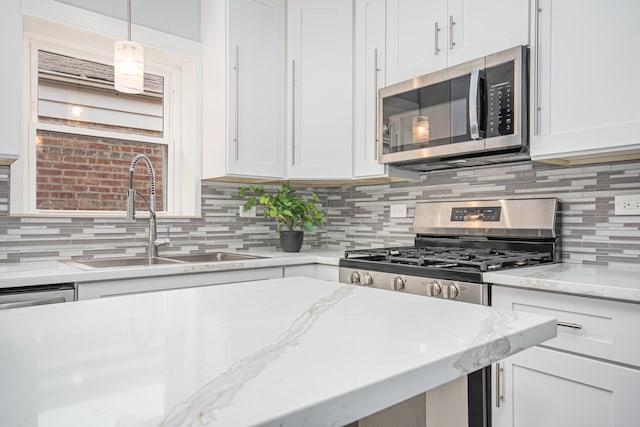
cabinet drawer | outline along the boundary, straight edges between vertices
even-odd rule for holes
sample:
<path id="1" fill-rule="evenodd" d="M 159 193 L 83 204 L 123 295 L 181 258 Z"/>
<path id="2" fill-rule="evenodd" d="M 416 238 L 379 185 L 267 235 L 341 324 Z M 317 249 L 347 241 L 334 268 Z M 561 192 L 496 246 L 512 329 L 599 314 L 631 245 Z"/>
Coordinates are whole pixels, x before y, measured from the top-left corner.
<path id="1" fill-rule="evenodd" d="M 640 334 L 637 329 L 640 324 L 640 304 L 597 299 L 553 293 L 496 286 L 492 286 L 492 306 L 519 311 L 542 314 L 554 317 L 558 320 L 558 336 L 541 345 L 640 367 Z"/>
<path id="2" fill-rule="evenodd" d="M 640 370 L 559 351 L 538 347 L 533 347 L 499 362 L 500 374 L 496 376 L 496 365 L 493 365 L 492 386 L 492 427 L 628 427 L 637 426 L 640 415 L 640 408 L 637 403 L 637 391 L 640 380 Z M 500 398 L 500 405 L 497 404 L 496 398 Z"/>

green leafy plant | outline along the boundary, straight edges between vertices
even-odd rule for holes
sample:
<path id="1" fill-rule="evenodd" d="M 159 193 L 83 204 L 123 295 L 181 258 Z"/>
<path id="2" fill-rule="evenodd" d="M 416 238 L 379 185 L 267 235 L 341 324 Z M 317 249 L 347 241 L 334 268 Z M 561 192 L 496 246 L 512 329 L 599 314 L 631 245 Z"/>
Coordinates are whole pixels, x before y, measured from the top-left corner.
<path id="1" fill-rule="evenodd" d="M 239 196 L 248 198 L 244 205 L 244 211 L 249 210 L 255 206 L 260 205 L 264 206 L 264 210 L 263 214 L 265 218 L 276 218 L 279 232 L 283 225 L 288 231 L 294 231 L 299 227 L 302 231 L 310 233 L 314 232 L 314 226 L 323 226 L 323 213 L 315 205 L 321 201 L 316 194 L 312 192 L 310 201 L 306 201 L 296 195 L 295 190 L 292 190 L 287 180 L 275 194 L 269 194 L 265 193 L 263 186 L 258 186 L 250 185 L 239 190 Z"/>

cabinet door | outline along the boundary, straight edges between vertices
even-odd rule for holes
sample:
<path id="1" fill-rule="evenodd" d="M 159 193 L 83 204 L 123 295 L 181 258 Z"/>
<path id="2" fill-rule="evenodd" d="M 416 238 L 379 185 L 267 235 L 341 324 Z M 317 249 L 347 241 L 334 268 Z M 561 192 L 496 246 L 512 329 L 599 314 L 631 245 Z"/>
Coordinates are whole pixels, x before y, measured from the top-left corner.
<path id="1" fill-rule="evenodd" d="M 426 1 L 422 0 L 387 0 L 387 61 L 386 84 L 390 85 L 446 67 L 447 62 L 448 40 L 447 0 Z"/>
<path id="2" fill-rule="evenodd" d="M 312 264 L 310 265 L 301 265 L 285 266 L 283 275 L 286 277 L 290 277 L 299 276 L 319 279 L 337 282 L 339 281 L 339 270 L 337 266 L 318 264 Z"/>
<path id="3" fill-rule="evenodd" d="M 640 67 L 640 56 L 629 50 L 632 42 L 640 39 L 640 27 L 637 22 L 640 15 L 640 2 L 628 0 L 615 3 L 591 0 L 566 0 L 562 1 L 540 0 L 538 33 L 533 34 L 532 41 L 538 45 L 532 48 L 532 59 L 538 52 L 538 68 L 532 60 L 532 91 L 538 89 L 540 110 L 536 116 L 536 97 L 532 95 L 532 107 L 533 133 L 531 141 L 531 154 L 533 159 L 568 158 L 622 154 L 640 149 L 640 109 L 637 104 L 640 94 L 640 79 L 637 74 Z"/>
<path id="4" fill-rule="evenodd" d="M 352 178 L 352 2 L 341 0 L 290 0 L 288 4 L 288 47 L 289 51 L 288 72 L 289 101 L 288 116 L 289 125 L 288 168 L 288 177 L 300 179 L 331 178 Z"/>
<path id="5" fill-rule="evenodd" d="M 317 278 L 316 264 L 311 264 L 307 265 L 300 265 L 284 266 L 283 277 L 294 277 L 298 276 L 312 278 Z"/>
<path id="6" fill-rule="evenodd" d="M 229 2 L 228 86 L 229 98 L 227 118 L 228 140 L 229 148 L 227 152 L 228 170 L 230 174 L 255 176 L 284 177 L 285 116 L 285 0 L 234 0 Z"/>
<path id="7" fill-rule="evenodd" d="M 448 66 L 455 65 L 516 46 L 529 44 L 529 0 L 449 0 L 448 7 L 449 42 L 448 59 Z"/>
<path id="8" fill-rule="evenodd" d="M 378 114 L 378 89 L 385 86 L 385 58 L 386 0 L 356 0 L 355 6 L 354 53 L 354 176 L 359 177 L 380 175 L 385 173 L 385 166 L 378 162 L 377 126 Z"/>
<path id="9" fill-rule="evenodd" d="M 569 426 L 592 427 L 628 427 L 635 426 L 640 418 L 640 407 L 637 403 L 637 394 L 640 381 L 640 370 L 620 366 L 567 353 L 537 347 L 533 347 L 500 362 L 501 371 L 498 380 L 500 384 L 499 392 L 501 396 L 500 407 L 496 407 L 496 364 L 493 365 L 493 406 L 492 423 L 494 427 L 565 427 Z"/>
<path id="10" fill-rule="evenodd" d="M 0 37 L 3 41 L 2 45 L 3 63 L 0 69 L 0 84 L 3 100 L 0 106 L 0 128 L 4 131 L 0 140 L 0 165 L 8 165 L 18 158 L 21 140 L 20 141 L 21 108 L 21 86 L 20 82 L 22 77 L 21 69 L 22 29 L 21 4 L 20 0 L 4 0 L 2 7 L 2 15 L 0 19 Z"/>

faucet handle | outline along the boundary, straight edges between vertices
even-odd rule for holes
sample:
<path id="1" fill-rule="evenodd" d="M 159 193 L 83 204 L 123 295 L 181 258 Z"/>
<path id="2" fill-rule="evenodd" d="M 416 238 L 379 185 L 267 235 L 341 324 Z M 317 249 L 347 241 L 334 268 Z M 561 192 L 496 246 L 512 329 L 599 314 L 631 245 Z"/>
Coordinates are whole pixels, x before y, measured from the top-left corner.
<path id="1" fill-rule="evenodd" d="M 159 246 L 165 245 L 169 245 L 170 243 L 170 237 L 169 239 L 170 231 L 170 227 L 171 226 L 167 225 L 166 233 L 166 237 L 164 238 L 157 238 L 154 240 L 154 244 L 156 248 Z"/>
<path id="2" fill-rule="evenodd" d="M 169 245 L 170 243 L 170 239 L 168 238 L 165 238 L 161 239 L 157 239 L 153 242 L 156 247 L 164 245 Z"/>

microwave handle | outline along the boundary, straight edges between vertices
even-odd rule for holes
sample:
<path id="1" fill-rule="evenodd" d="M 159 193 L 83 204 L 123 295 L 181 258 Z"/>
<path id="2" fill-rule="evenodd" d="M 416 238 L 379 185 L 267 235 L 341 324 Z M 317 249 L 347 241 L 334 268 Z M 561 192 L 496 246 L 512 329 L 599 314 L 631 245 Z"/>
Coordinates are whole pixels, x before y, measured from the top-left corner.
<path id="1" fill-rule="evenodd" d="M 480 69 L 474 69 L 471 73 L 469 92 L 469 112 L 470 134 L 472 140 L 476 140 L 481 139 L 479 125 L 479 101 L 478 96 L 480 80 Z"/>

